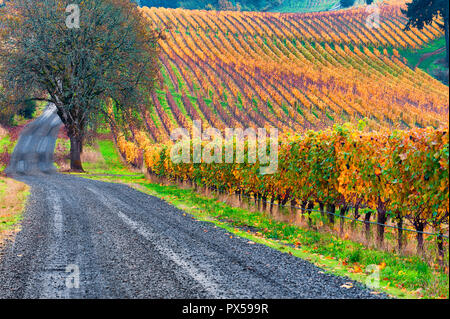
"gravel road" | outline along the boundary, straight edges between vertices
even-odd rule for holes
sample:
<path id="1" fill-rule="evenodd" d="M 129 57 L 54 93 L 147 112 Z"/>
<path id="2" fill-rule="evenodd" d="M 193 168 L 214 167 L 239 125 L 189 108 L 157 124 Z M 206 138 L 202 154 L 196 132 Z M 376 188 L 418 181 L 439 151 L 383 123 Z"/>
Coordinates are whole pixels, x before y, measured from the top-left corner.
<path id="1" fill-rule="evenodd" d="M 32 186 L 32 193 L 23 223 L 23 230 L 18 234 L 14 243 L 5 251 L 0 264 L 0 298 L 375 298 L 368 290 L 357 287 L 349 289 L 339 287 L 350 280 L 323 273 L 321 269 L 306 261 L 259 244 L 251 244 L 245 238 L 231 237 L 226 231 L 211 224 L 194 220 L 191 216 L 159 199 L 152 197 L 123 185 L 93 181 L 77 177 L 55 174 L 44 176 L 29 176 L 17 178 Z M 79 269 L 79 288 L 66 288 L 66 282 Z"/>
<path id="2" fill-rule="evenodd" d="M 50 103 L 41 116 L 26 126 L 21 133 L 17 144 L 12 154 L 10 163 L 4 172 L 9 175 L 20 174 L 31 174 L 40 172 L 47 173 L 55 173 L 56 169 L 53 163 L 53 157 L 56 139 L 62 123 L 56 112 L 56 106 Z"/>
<path id="3" fill-rule="evenodd" d="M 69 175 L 37 173 L 34 168 L 35 175 L 15 175 L 15 178 L 31 185 L 31 193 L 20 232 L 13 243 L 9 244 L 0 254 L 0 298 L 382 298 L 353 281 L 354 287 L 349 289 L 340 287 L 351 280 L 324 273 L 321 269 L 306 261 L 259 244 L 254 244 L 243 238 L 232 236 L 210 223 L 197 221 L 191 216 L 159 199 L 137 191 L 128 186 L 89 180 Z M 21 143 L 41 143 L 41 139 L 47 139 L 45 150 L 52 145 L 54 131 L 49 124 L 58 122 L 48 115 L 40 124 L 25 131 L 31 137 L 19 139 L 18 149 L 36 149 Z M 36 165 L 48 173 L 48 151 L 45 156 L 37 156 L 46 165 Z M 16 156 L 16 160 L 23 160 L 24 156 Z M 23 167 L 32 167 L 25 163 Z"/>

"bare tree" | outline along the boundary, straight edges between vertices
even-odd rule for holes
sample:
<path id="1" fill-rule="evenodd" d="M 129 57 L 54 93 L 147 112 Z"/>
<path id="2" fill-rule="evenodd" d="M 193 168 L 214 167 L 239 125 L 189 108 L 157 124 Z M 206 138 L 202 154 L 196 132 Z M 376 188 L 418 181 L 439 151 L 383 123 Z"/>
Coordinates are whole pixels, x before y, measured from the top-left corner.
<path id="1" fill-rule="evenodd" d="M 0 89 L 9 96 L 14 96 L 16 102 L 28 99 L 47 101 L 56 105 L 58 113 L 67 130 L 71 144 L 71 170 L 83 170 L 80 156 L 82 151 L 83 139 L 87 128 L 98 120 L 100 115 L 109 115 L 104 101 L 108 98 L 113 99 L 117 113 L 135 115 L 147 92 L 152 89 L 159 70 L 158 56 L 159 52 L 158 42 L 162 37 L 143 15 L 135 3 L 128 0 L 13 0 L 0 9 L 0 25 L 2 29 L 0 33 Z"/>

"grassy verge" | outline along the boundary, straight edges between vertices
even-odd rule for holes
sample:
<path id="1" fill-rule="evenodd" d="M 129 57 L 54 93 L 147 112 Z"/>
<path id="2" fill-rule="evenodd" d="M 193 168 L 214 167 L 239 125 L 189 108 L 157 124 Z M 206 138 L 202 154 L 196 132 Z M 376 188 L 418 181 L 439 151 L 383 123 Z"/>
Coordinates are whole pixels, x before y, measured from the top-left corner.
<path id="1" fill-rule="evenodd" d="M 369 269 L 375 264 L 379 271 L 379 286 L 378 291 L 383 291 L 394 297 L 403 298 L 449 298 L 449 275 L 437 268 L 432 267 L 418 257 L 407 257 L 366 247 L 361 244 L 348 240 L 341 239 L 329 233 L 321 233 L 314 230 L 276 221 L 266 215 L 240 208 L 232 207 L 214 198 L 202 196 L 191 189 L 181 189 L 175 186 L 164 186 L 149 182 L 143 174 L 138 174 L 128 171 L 129 176 L 84 176 L 94 179 L 127 184 L 141 191 L 160 198 L 173 205 L 191 214 L 194 218 L 211 222 L 236 236 L 242 236 L 252 241 L 264 244 L 279 250 L 307 260 L 328 271 L 337 275 L 343 275 L 364 283 L 374 276 Z M 98 163 L 93 173 L 98 174 L 124 174 L 126 169 L 122 164 L 115 150 L 112 142 L 104 141 L 98 147 L 104 158 Z M 110 161 L 111 165 L 110 169 L 98 169 L 106 167 Z"/>
<path id="2" fill-rule="evenodd" d="M 85 171 L 91 174 L 130 174 L 130 172 L 128 168 L 124 166 L 122 162 L 116 153 L 114 142 L 109 140 L 99 140 L 92 145 L 85 145 L 82 156 L 83 167 Z M 60 138 L 56 140 L 55 155 L 55 163 L 57 168 L 62 172 L 69 170 L 70 166 L 70 160 L 67 155 L 70 150 L 70 142 L 66 139 Z"/>
<path id="3" fill-rule="evenodd" d="M 425 54 L 433 52 L 441 48 L 445 48 L 445 37 L 441 37 L 416 50 L 407 49 L 403 50 L 399 50 L 400 55 L 406 58 L 410 67 L 414 67 L 418 64 L 420 60 Z M 437 72 L 442 71 L 449 70 L 445 66 L 437 62 L 440 60 L 444 61 L 446 57 L 446 53 L 444 49 L 442 52 L 434 55 L 429 56 L 420 62 L 419 68 L 431 75 L 431 76 L 436 77 Z"/>
<path id="4" fill-rule="evenodd" d="M 0 138 L 0 149 L 3 150 L 6 146 L 9 150 L 9 146 L 11 142 L 10 139 L 9 135 L 5 135 L 1 137 Z"/>
<path id="5" fill-rule="evenodd" d="M 13 152 L 15 145 L 17 141 L 11 141 L 9 134 L 4 134 L 6 135 L 0 136 L 0 172 L 4 170 L 6 167 L 9 161 L 9 155 Z"/>
<path id="6" fill-rule="evenodd" d="M 29 192 L 29 187 L 25 184 L 16 181 L 9 178 L 1 177 L 0 175 L 0 248 L 6 240 L 11 238 L 19 229 L 19 225 Z"/>

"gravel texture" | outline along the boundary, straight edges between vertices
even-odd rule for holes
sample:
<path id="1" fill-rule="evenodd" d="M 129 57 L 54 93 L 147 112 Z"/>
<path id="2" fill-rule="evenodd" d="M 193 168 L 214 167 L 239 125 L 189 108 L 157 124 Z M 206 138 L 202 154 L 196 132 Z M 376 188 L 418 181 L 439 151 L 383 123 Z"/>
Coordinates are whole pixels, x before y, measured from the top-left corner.
<path id="1" fill-rule="evenodd" d="M 13 243 L 9 244 L 0 254 L 0 298 L 381 298 L 385 295 L 372 295 L 367 288 L 346 278 L 325 274 L 323 270 L 304 260 L 259 244 L 255 244 L 243 238 L 233 236 L 210 223 L 197 221 L 193 217 L 157 198 L 142 193 L 124 185 L 94 181 L 68 175 L 39 173 L 51 171 L 54 142 L 60 124 L 55 117 L 54 108 L 49 108 L 42 117 L 29 125 L 20 138 L 10 165 L 10 174 L 31 186 L 31 193 L 20 232 Z M 340 286 L 352 281 L 354 287 L 349 289 Z M 80 283 L 77 289 L 77 273 Z"/>
<path id="2" fill-rule="evenodd" d="M 246 239 L 233 236 L 210 223 L 195 220 L 191 216 L 159 199 L 134 190 L 124 185 L 99 182 L 66 175 L 54 174 L 38 176 L 23 176 L 18 179 L 32 186 L 32 190 L 22 227 L 13 244 L 6 248 L 0 262 L 0 298 L 381 298 L 354 281 L 354 288 L 347 289 L 340 286 L 352 280 L 324 273 L 321 269 L 306 261 L 260 244 L 252 244 Z M 66 279 L 73 273 L 65 271 L 68 265 L 75 265 L 79 268 L 80 282 L 79 288 L 66 288 Z"/>

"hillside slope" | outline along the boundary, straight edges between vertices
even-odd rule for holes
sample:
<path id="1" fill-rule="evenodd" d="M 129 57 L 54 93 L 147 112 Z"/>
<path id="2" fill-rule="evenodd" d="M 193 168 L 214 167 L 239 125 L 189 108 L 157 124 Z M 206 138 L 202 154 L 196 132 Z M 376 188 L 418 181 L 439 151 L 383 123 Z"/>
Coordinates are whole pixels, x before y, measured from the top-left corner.
<path id="1" fill-rule="evenodd" d="M 154 7 L 174 8 L 195 9 L 208 9 L 206 8 L 215 9 L 226 9 L 226 7 L 234 7 L 235 9 L 239 8 L 243 10 L 258 11 L 262 10 L 266 11 L 269 9 L 277 7 L 285 1 L 281 0 L 241 0 L 237 1 L 233 0 L 141 0 L 137 1 L 141 6 Z M 298 2 L 306 2 L 309 0 L 300 0 Z"/>
<path id="2" fill-rule="evenodd" d="M 223 10 L 231 7 L 234 10 L 239 9 L 247 11 L 263 11 L 286 12 L 311 12 L 326 11 L 338 7 L 339 0 L 237 0 L 170 0 L 138 0 L 139 5 L 149 7 L 179 8 L 190 9 L 208 9 Z M 364 0 L 356 0 L 358 2 Z"/>
<path id="3" fill-rule="evenodd" d="M 304 131 L 308 129 L 319 129 L 336 124 L 368 118 L 370 128 L 393 127 L 404 128 L 448 125 L 448 88 L 421 70 L 409 68 L 397 50 L 418 48 L 443 35 L 436 23 L 423 30 L 401 31 L 406 21 L 398 6 L 382 6 L 380 28 L 367 28 L 366 23 L 367 14 L 363 8 L 343 11 L 301 14 L 190 11 L 181 9 L 142 9 L 152 22 L 167 30 L 167 41 L 162 41 L 162 76 L 158 88 L 148 102 L 156 107 L 149 107 L 146 113 L 150 138 L 157 140 L 167 139 L 171 130 L 179 126 L 190 127 L 194 119 L 202 120 L 204 125 L 218 127 L 260 127 L 273 126 L 285 131 Z"/>
<path id="4" fill-rule="evenodd" d="M 449 73 L 448 72 L 448 63 L 446 63 L 445 37 L 441 37 L 429 43 L 423 47 L 419 49 L 413 49 L 415 50 L 408 49 L 400 51 L 401 55 L 407 59 L 408 63 L 411 68 L 419 68 L 423 70 L 432 76 L 444 83 L 448 85 L 449 81 L 448 80 Z"/>
<path id="5" fill-rule="evenodd" d="M 281 4 L 273 7 L 269 11 L 276 12 L 315 12 L 326 11 L 336 9 L 340 7 L 340 0 L 304 0 L 300 1 L 292 0 L 284 0 Z"/>

